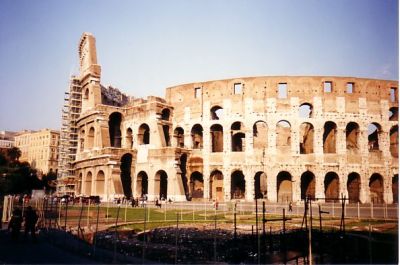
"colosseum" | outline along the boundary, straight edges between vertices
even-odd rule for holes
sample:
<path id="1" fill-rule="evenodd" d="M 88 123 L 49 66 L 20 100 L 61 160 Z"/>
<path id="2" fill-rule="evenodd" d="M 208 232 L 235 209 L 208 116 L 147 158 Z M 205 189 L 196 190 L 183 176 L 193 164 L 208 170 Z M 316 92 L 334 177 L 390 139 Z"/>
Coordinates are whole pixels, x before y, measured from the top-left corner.
<path id="1" fill-rule="evenodd" d="M 100 84 L 101 68 L 97 61 L 95 38 L 91 33 L 84 33 L 79 43 L 80 74 L 73 82 L 80 92 L 81 108 L 76 120 L 77 146 L 72 168 L 76 180 L 74 188 L 75 194 L 98 195 L 104 200 L 109 200 L 117 196 L 138 197 L 146 195 L 150 201 L 159 198 L 167 198 L 175 201 L 198 200 L 210 200 L 227 201 L 236 199 L 250 201 L 259 198 L 272 202 L 299 201 L 307 196 L 331 201 L 345 195 L 351 202 L 398 203 L 398 81 L 392 81 L 350 77 L 316 76 L 270 76 L 238 78 L 185 84 L 167 88 L 165 98 L 150 96 L 145 99 L 129 97 L 111 87 L 106 88 Z"/>

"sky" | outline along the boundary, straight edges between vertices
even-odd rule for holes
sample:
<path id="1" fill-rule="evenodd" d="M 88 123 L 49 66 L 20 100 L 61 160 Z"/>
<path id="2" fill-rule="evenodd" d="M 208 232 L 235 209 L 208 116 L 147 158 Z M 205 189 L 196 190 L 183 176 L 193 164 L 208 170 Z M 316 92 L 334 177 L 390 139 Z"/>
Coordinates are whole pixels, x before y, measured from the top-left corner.
<path id="1" fill-rule="evenodd" d="M 347 76 L 399 80 L 398 1 L 392 0 L 202 0 L 117 0 L 113 1 L 93 0 L 0 0 L 0 130 L 20 131 L 24 129 L 37 130 L 43 128 L 59 129 L 61 125 L 61 110 L 70 75 L 78 73 L 78 42 L 83 32 L 92 32 L 96 38 L 98 62 L 102 68 L 101 84 L 112 85 L 127 94 L 135 97 L 164 96 L 166 87 L 187 83 L 251 76 L 302 75 Z"/>

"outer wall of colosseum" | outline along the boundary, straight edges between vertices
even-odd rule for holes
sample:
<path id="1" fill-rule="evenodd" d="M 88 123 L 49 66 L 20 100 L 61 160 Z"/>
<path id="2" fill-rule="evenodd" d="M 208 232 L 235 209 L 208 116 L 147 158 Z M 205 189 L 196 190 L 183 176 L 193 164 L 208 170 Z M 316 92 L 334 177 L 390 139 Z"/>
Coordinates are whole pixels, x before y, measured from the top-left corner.
<path id="1" fill-rule="evenodd" d="M 262 198 L 272 202 L 300 201 L 305 195 L 329 201 L 344 195 L 352 202 L 398 202 L 398 82 L 347 77 L 264 77 L 242 78 L 181 85 L 166 89 L 166 98 L 129 99 L 123 104 L 116 103 L 103 95 L 100 83 L 101 69 L 97 62 L 95 40 L 91 34 L 84 34 L 79 45 L 80 67 L 80 84 L 82 88 L 82 113 L 77 123 L 78 139 L 79 143 L 74 168 L 78 179 L 77 194 L 88 195 L 98 195 L 107 200 L 117 196 L 137 197 L 145 195 L 151 200 L 158 198 L 170 198 L 177 201 L 190 200 L 211 200 L 226 201 L 234 199 L 251 200 Z"/>

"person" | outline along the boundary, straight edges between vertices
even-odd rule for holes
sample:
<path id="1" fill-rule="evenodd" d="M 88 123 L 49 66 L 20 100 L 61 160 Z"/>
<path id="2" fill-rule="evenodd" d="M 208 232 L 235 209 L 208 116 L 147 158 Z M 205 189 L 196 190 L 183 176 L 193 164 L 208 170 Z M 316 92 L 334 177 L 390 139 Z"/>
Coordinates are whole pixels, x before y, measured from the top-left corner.
<path id="1" fill-rule="evenodd" d="M 14 209 L 13 214 L 10 221 L 8 225 L 8 231 L 12 230 L 11 231 L 11 236 L 12 240 L 18 240 L 23 219 L 22 218 L 22 214 L 21 210 L 17 208 L 18 209 Z"/>
<path id="2" fill-rule="evenodd" d="M 292 202 L 290 200 L 289 205 L 289 212 L 292 212 Z"/>
<path id="3" fill-rule="evenodd" d="M 38 218 L 36 211 L 30 206 L 28 206 L 24 216 L 25 222 L 25 237 L 27 237 L 29 232 L 31 233 L 31 236 L 35 242 L 36 238 L 36 234 L 35 231 L 36 225 Z"/>

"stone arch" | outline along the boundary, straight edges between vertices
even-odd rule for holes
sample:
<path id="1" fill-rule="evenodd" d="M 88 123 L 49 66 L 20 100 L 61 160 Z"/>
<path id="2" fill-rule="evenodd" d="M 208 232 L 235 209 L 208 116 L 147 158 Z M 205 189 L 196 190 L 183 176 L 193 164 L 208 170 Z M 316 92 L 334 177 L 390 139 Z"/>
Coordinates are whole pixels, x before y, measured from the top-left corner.
<path id="1" fill-rule="evenodd" d="M 85 182 L 85 190 L 84 195 L 89 196 L 93 194 L 91 194 L 92 192 L 92 174 L 90 170 L 86 175 Z"/>
<path id="2" fill-rule="evenodd" d="M 256 173 L 254 177 L 254 183 L 255 199 L 258 199 L 267 198 L 267 177 L 266 173 L 260 171 Z"/>
<path id="3" fill-rule="evenodd" d="M 197 171 L 196 171 L 192 173 L 190 177 L 190 194 L 192 199 L 198 199 L 203 198 L 204 188 L 204 183 L 203 174 Z"/>
<path id="4" fill-rule="evenodd" d="M 138 131 L 138 144 L 143 145 L 150 144 L 150 130 L 149 126 L 145 123 L 144 123 L 140 125 Z"/>
<path id="5" fill-rule="evenodd" d="M 164 108 L 161 113 L 161 119 L 167 121 L 169 121 L 170 117 L 170 109 L 166 108 Z"/>
<path id="6" fill-rule="evenodd" d="M 312 114 L 313 108 L 312 104 L 311 104 L 307 102 L 302 104 L 299 107 L 299 117 L 302 118 L 312 118 Z"/>
<path id="7" fill-rule="evenodd" d="M 164 138 L 165 144 L 164 146 L 171 146 L 170 141 L 170 129 L 169 125 L 164 125 L 166 124 L 162 125 Z"/>
<path id="8" fill-rule="evenodd" d="M 266 122 L 264 121 L 258 121 L 254 123 L 253 128 L 253 143 L 254 149 L 264 149 L 268 147 L 268 127 Z"/>
<path id="9" fill-rule="evenodd" d="M 305 122 L 300 125 L 300 154 L 307 154 L 314 153 L 314 148 L 313 150 L 314 142 L 314 127 L 311 123 Z"/>
<path id="10" fill-rule="evenodd" d="M 234 122 L 231 126 L 231 148 L 232 152 L 243 152 L 245 149 L 245 131 L 244 133 L 245 128 L 242 122 L 236 121 L 238 122 Z"/>
<path id="11" fill-rule="evenodd" d="M 307 197 L 313 199 L 315 199 L 315 186 L 316 182 L 315 175 L 310 171 L 305 171 L 301 176 L 301 200 L 307 199 L 305 198 Z"/>
<path id="12" fill-rule="evenodd" d="M 278 173 L 277 178 L 277 201 L 280 202 L 288 202 L 292 201 L 292 177 L 290 173 L 286 171 L 282 171 Z"/>
<path id="13" fill-rule="evenodd" d="M 374 173 L 370 178 L 369 182 L 370 194 L 370 199 L 372 203 L 376 203 L 381 204 L 379 203 L 384 203 L 383 196 L 383 179 L 381 175 L 377 173 Z"/>
<path id="14" fill-rule="evenodd" d="M 127 198 L 131 198 L 132 194 L 132 190 L 131 186 L 132 182 L 131 175 L 132 155 L 133 154 L 127 153 L 121 157 L 120 163 L 121 162 L 120 168 L 121 174 L 120 172 L 120 177 L 123 189 L 124 195 Z"/>
<path id="15" fill-rule="evenodd" d="M 346 126 L 346 149 L 349 151 L 358 152 L 359 148 L 359 127 L 358 123 L 354 122 L 349 122 Z"/>
<path id="16" fill-rule="evenodd" d="M 104 194 L 105 182 L 105 175 L 103 171 L 101 169 L 97 174 L 96 180 L 95 183 L 95 190 L 97 195 L 101 195 Z"/>
<path id="17" fill-rule="evenodd" d="M 398 157 L 399 147 L 398 143 L 399 141 L 398 129 L 398 125 L 394 125 L 396 126 L 392 126 L 390 130 L 390 152 L 393 157 Z"/>
<path id="18" fill-rule="evenodd" d="M 161 200 L 166 200 L 168 195 L 168 177 L 167 173 L 163 170 L 158 170 L 155 176 L 155 194 L 158 195 Z"/>
<path id="19" fill-rule="evenodd" d="M 398 107 L 393 107 L 389 109 L 389 121 L 398 121 Z"/>
<path id="20" fill-rule="evenodd" d="M 339 198 L 339 179 L 338 175 L 334 172 L 328 172 L 325 176 L 324 182 L 325 200 L 327 202 L 337 201 Z"/>
<path id="21" fill-rule="evenodd" d="M 360 202 L 360 195 L 361 179 L 359 174 L 355 172 L 353 172 L 348 175 L 347 186 L 348 196 L 350 204 L 351 203 L 355 203 Z"/>
<path id="22" fill-rule="evenodd" d="M 222 152 L 223 150 L 223 127 L 219 124 L 215 124 L 210 127 L 211 143 L 211 147 L 212 147 L 211 151 L 214 152 Z"/>
<path id="23" fill-rule="evenodd" d="M 89 98 L 89 88 L 85 88 L 87 89 L 85 90 L 83 99 L 84 99 L 88 100 Z"/>
<path id="24" fill-rule="evenodd" d="M 323 142 L 323 149 L 324 153 L 336 153 L 336 133 L 337 127 L 336 123 L 335 123 L 331 121 L 327 121 L 324 125 Z"/>
<path id="25" fill-rule="evenodd" d="M 368 125 L 368 148 L 370 152 L 379 151 L 380 149 L 379 141 L 381 130 L 381 125 L 378 123 L 373 122 Z"/>
<path id="26" fill-rule="evenodd" d="M 191 131 L 192 143 L 193 149 L 202 149 L 203 147 L 203 128 L 200 124 L 196 124 L 192 127 Z"/>
<path id="27" fill-rule="evenodd" d="M 210 197 L 212 200 L 223 201 L 224 201 L 224 188 L 223 181 L 224 177 L 221 171 L 217 170 L 215 170 L 211 172 L 210 177 Z"/>
<path id="28" fill-rule="evenodd" d="M 245 198 L 245 177 L 242 171 L 238 170 L 235 170 L 231 175 L 231 199 L 241 199 Z"/>
<path id="29" fill-rule="evenodd" d="M 136 194 L 141 196 L 141 197 L 147 194 L 148 194 L 148 176 L 146 172 L 145 171 L 141 171 L 137 174 L 136 189 Z"/>
<path id="30" fill-rule="evenodd" d="M 122 118 L 122 114 L 118 112 L 113 112 L 109 117 L 109 121 L 108 123 L 109 127 L 109 131 L 110 141 L 111 147 L 121 148 L 121 127 L 120 129 Z"/>
<path id="31" fill-rule="evenodd" d="M 393 199 L 393 203 L 398 203 L 398 174 L 395 174 L 392 179 L 392 187 Z"/>
<path id="32" fill-rule="evenodd" d="M 217 105 L 215 106 L 213 106 L 210 110 L 210 116 L 211 120 L 220 120 L 223 116 L 223 108 Z"/>
<path id="33" fill-rule="evenodd" d="M 276 135 L 277 133 L 276 140 L 276 146 L 278 151 L 286 153 L 290 153 L 291 141 L 291 125 L 288 121 L 284 120 L 282 120 L 276 123 Z"/>
<path id="34" fill-rule="evenodd" d="M 126 132 L 126 145 L 128 149 L 134 148 L 133 147 L 133 132 L 131 128 L 128 128 Z"/>
<path id="35" fill-rule="evenodd" d="M 176 127 L 174 131 L 174 137 L 176 141 L 176 147 L 180 147 L 183 148 L 184 146 L 184 129 L 181 127 Z"/>
<path id="36" fill-rule="evenodd" d="M 79 148 L 81 152 L 84 151 L 85 145 L 85 130 L 82 129 L 80 132 L 79 147 Z"/>
<path id="37" fill-rule="evenodd" d="M 94 127 L 90 127 L 87 137 L 87 147 L 88 149 L 92 149 L 94 146 L 95 131 Z"/>

